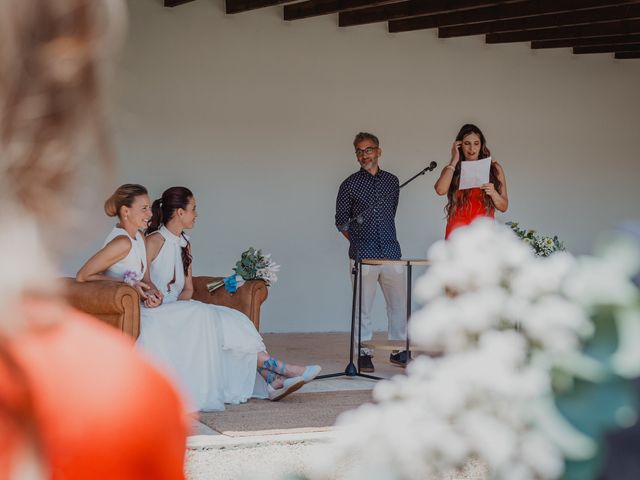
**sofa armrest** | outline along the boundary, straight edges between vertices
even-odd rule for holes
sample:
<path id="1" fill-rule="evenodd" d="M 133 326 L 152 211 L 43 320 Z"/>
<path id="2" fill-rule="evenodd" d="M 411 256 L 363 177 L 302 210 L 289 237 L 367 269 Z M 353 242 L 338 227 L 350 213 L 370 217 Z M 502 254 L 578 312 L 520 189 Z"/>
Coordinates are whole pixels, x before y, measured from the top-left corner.
<path id="1" fill-rule="evenodd" d="M 111 325 L 136 339 L 140 331 L 140 298 L 138 292 L 132 287 L 121 282 L 109 281 L 76 282 L 74 278 L 63 278 L 64 285 L 63 291 L 68 302 L 75 308 L 91 315 Z"/>
<path id="2" fill-rule="evenodd" d="M 230 293 L 223 287 L 219 288 L 212 292 L 207 291 L 206 285 L 211 282 L 222 279 L 223 277 L 197 276 L 193 277 L 194 288 L 193 299 L 206 303 L 230 307 L 240 311 L 249 317 L 259 332 L 261 304 L 268 298 L 268 289 L 264 281 L 258 280 L 254 280 L 248 281 L 244 284 L 234 293 Z"/>

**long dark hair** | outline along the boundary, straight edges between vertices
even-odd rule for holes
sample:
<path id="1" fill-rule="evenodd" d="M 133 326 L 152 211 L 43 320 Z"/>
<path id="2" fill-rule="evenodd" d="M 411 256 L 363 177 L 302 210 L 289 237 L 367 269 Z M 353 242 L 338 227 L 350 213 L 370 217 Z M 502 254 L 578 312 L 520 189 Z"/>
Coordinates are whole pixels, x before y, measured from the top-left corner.
<path id="1" fill-rule="evenodd" d="M 156 231 L 173 217 L 178 209 L 186 209 L 190 201 L 193 197 L 193 193 L 188 188 L 180 186 L 176 186 L 165 190 L 160 198 L 155 200 L 152 205 L 152 218 L 146 232 L 147 236 Z M 188 269 L 192 262 L 192 257 L 190 253 L 190 244 L 183 231 L 182 236 L 188 242 L 186 246 L 182 248 L 182 258 L 185 277 L 188 273 Z"/>
<path id="2" fill-rule="evenodd" d="M 447 218 L 452 218 L 457 209 L 467 204 L 469 200 L 470 190 L 464 190 L 461 195 L 458 195 L 458 191 L 461 169 L 461 164 L 463 153 L 461 148 L 461 157 L 454 171 L 451 183 L 447 194 L 448 200 L 445 210 Z M 456 137 L 456 141 L 461 141 L 467 136 L 471 134 L 475 134 L 480 138 L 481 146 L 478 159 L 482 159 L 490 156 L 490 151 L 487 146 L 485 137 L 480 129 L 476 126 L 472 124 L 464 124 L 461 128 Z M 490 183 L 494 184 L 496 191 L 500 191 L 502 184 L 498 178 L 498 168 L 492 163 L 490 170 Z M 491 198 L 482 191 L 483 201 L 486 213 L 492 211 L 495 207 Z"/>

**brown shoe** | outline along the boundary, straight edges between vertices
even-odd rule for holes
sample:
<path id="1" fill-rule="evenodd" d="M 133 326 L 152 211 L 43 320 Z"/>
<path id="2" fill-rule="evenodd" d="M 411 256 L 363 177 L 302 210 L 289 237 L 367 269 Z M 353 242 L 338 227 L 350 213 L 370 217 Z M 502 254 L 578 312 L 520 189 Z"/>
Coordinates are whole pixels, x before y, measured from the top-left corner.
<path id="1" fill-rule="evenodd" d="M 398 352 L 394 352 L 390 354 L 390 362 L 395 365 L 402 367 L 405 367 L 412 358 L 411 353 L 405 350 Z"/>
<path id="2" fill-rule="evenodd" d="M 360 372 L 371 373 L 375 372 L 374 371 L 374 366 L 372 362 L 372 356 L 363 354 L 359 356 L 358 361 L 358 368 Z"/>

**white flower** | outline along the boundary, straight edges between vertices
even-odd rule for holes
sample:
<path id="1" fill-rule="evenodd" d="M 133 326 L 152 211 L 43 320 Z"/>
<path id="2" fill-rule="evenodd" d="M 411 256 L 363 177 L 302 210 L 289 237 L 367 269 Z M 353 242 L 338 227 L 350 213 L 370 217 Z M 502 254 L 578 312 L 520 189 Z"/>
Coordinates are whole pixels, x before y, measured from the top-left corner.
<path id="1" fill-rule="evenodd" d="M 563 290 L 570 299 L 587 308 L 591 308 L 600 305 L 630 305 L 637 301 L 638 291 L 630 279 L 625 267 L 621 266 L 619 262 L 601 258 L 585 256 L 579 259 L 576 267 L 568 276 L 564 283 Z"/>
<path id="2" fill-rule="evenodd" d="M 596 252 L 597 256 L 612 264 L 616 265 L 617 269 L 627 277 L 632 277 L 638 273 L 640 269 L 640 246 L 637 239 L 632 237 L 630 233 L 628 233 L 623 230 L 608 238 L 608 241 L 598 246 Z"/>
<path id="3" fill-rule="evenodd" d="M 517 434 L 511 426 L 504 423 L 492 415 L 477 411 L 471 410 L 463 413 L 458 421 L 461 429 L 464 430 L 469 439 L 473 449 L 477 452 L 481 458 L 487 462 L 491 470 L 499 470 L 515 453 Z"/>
<path id="4" fill-rule="evenodd" d="M 579 338 L 587 336 L 593 332 L 593 327 L 583 310 L 573 303 L 566 300 L 558 295 L 546 295 L 522 313 L 521 324 L 526 335 L 536 342 L 540 343 L 541 347 L 551 352 L 562 352 L 576 348 L 579 342 Z"/>
<path id="5" fill-rule="evenodd" d="M 528 431 L 522 436 L 521 443 L 521 453 L 523 460 L 531 469 L 536 475 L 542 478 L 557 478 L 561 476 L 564 470 L 564 463 L 563 458 L 559 450 L 545 437 L 540 433 L 536 431 Z"/>
<path id="6" fill-rule="evenodd" d="M 520 268 L 516 271 L 510 283 L 511 289 L 514 295 L 528 299 L 533 299 L 546 293 L 554 293 L 560 290 L 562 283 L 569 272 L 575 265 L 575 260 L 573 256 L 565 252 L 559 252 L 551 256 L 544 258 L 532 257 L 522 264 Z"/>

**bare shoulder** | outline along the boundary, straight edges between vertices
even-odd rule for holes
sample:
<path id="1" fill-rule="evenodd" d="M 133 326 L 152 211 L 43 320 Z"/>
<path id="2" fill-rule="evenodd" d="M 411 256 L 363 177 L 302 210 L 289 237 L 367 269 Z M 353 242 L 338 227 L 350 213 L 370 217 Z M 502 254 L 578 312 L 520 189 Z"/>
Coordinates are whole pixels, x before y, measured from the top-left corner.
<path id="1" fill-rule="evenodd" d="M 159 253 L 165 241 L 164 237 L 157 231 L 152 233 L 145 237 L 145 246 L 147 251 L 147 255 L 149 259 L 155 259 Z"/>
<path id="2" fill-rule="evenodd" d="M 109 242 L 105 245 L 104 250 L 108 250 L 114 254 L 123 254 L 127 252 L 131 249 L 132 244 L 131 239 L 125 235 L 121 235 L 114 238 Z"/>
<path id="3" fill-rule="evenodd" d="M 502 166 L 498 161 L 495 161 L 491 163 L 496 167 L 498 173 L 504 176 L 504 170 Z"/>
<path id="4" fill-rule="evenodd" d="M 145 245 L 150 248 L 159 248 L 164 244 L 165 240 L 163 236 L 158 232 L 160 231 L 156 231 L 152 233 L 145 237 Z"/>

